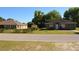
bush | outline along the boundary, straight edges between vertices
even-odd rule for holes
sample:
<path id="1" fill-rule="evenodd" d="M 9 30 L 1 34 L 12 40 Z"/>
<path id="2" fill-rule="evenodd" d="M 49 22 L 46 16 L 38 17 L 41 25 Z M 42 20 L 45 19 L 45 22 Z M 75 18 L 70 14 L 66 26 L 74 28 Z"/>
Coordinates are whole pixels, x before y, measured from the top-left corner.
<path id="1" fill-rule="evenodd" d="M 15 28 L 14 33 L 20 33 L 22 31 L 20 29 L 16 29 Z"/>
<path id="2" fill-rule="evenodd" d="M 2 29 L 0 29 L 0 33 L 1 33 L 5 30 Z"/>
<path id="3" fill-rule="evenodd" d="M 32 29 L 16 29 L 15 28 L 14 33 L 28 33 L 32 32 Z"/>
<path id="4" fill-rule="evenodd" d="M 13 33 L 14 31 L 14 29 L 4 29 L 4 31 L 2 32 L 7 33 Z"/>
<path id="5" fill-rule="evenodd" d="M 23 28 L 22 33 L 28 33 L 32 31 L 29 29 L 24 29 Z"/>
<path id="6" fill-rule="evenodd" d="M 33 31 L 34 30 L 38 30 L 38 29 L 37 25 L 32 25 L 31 30 Z"/>

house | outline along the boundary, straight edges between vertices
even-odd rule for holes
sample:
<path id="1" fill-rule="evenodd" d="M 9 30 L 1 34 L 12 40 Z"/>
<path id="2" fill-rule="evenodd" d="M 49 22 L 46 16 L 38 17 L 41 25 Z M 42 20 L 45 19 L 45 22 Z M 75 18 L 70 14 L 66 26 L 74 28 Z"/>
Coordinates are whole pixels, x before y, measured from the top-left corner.
<path id="1" fill-rule="evenodd" d="M 68 20 L 49 20 L 51 21 L 46 21 L 45 25 L 46 23 L 46 28 L 49 29 L 56 29 L 59 30 L 57 29 L 62 30 L 72 30 L 76 29 L 76 23 Z"/>
<path id="2" fill-rule="evenodd" d="M 4 22 L 3 20 L 3 25 L 5 29 L 16 29 L 16 24 L 14 20 L 5 20 Z"/>
<path id="3" fill-rule="evenodd" d="M 27 24 L 16 21 L 16 29 L 27 29 L 28 28 Z"/>
<path id="4" fill-rule="evenodd" d="M 6 21 L 1 21 L 0 24 L 0 29 L 27 29 L 27 24 L 18 22 L 19 21 L 9 20 L 4 20 Z"/>

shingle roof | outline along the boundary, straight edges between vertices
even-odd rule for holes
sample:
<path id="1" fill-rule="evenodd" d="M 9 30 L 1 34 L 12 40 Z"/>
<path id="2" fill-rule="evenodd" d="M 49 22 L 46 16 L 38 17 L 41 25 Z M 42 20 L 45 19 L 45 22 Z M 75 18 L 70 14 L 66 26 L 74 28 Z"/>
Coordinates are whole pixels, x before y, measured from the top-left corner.
<path id="1" fill-rule="evenodd" d="M 22 22 L 15 21 L 16 25 L 28 25 L 25 23 L 20 23 Z"/>
<path id="2" fill-rule="evenodd" d="M 17 21 L 11 20 L 7 20 L 3 21 L 0 21 L 0 25 L 28 25 Z"/>
<path id="3" fill-rule="evenodd" d="M 52 23 L 59 23 L 70 24 L 74 24 L 72 23 L 76 24 L 76 23 L 69 20 L 50 20 L 46 22 L 49 23 L 49 22 Z"/>
<path id="4" fill-rule="evenodd" d="M 3 21 L 0 21 L 0 25 L 3 25 Z"/>
<path id="5" fill-rule="evenodd" d="M 2 24 L 7 25 L 16 25 L 16 24 L 14 20 L 7 20 L 2 22 L 4 23 Z"/>

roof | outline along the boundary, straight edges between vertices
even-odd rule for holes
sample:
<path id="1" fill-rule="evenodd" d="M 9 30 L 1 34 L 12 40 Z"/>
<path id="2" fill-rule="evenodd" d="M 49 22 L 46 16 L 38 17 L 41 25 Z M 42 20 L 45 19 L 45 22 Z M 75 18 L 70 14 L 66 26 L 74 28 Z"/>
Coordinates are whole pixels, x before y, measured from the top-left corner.
<path id="1" fill-rule="evenodd" d="M 16 21 L 12 20 L 6 20 L 4 21 L 0 21 L 0 25 L 27 25 L 27 24 Z"/>
<path id="2" fill-rule="evenodd" d="M 20 23 L 22 22 L 15 21 L 16 25 L 28 25 L 25 23 Z"/>
<path id="3" fill-rule="evenodd" d="M 49 22 L 52 23 L 59 23 L 70 24 L 76 24 L 76 23 L 69 20 L 51 20 L 46 22 L 49 23 Z"/>
<path id="4" fill-rule="evenodd" d="M 16 25 L 16 24 L 14 20 L 7 20 L 2 22 L 4 23 L 2 24 L 7 25 Z"/>
<path id="5" fill-rule="evenodd" d="M 3 25 L 3 21 L 0 21 L 0 25 Z"/>
<path id="6" fill-rule="evenodd" d="M 4 21 L 0 21 L 0 25 L 16 25 L 15 21 L 11 20 L 6 20 Z"/>

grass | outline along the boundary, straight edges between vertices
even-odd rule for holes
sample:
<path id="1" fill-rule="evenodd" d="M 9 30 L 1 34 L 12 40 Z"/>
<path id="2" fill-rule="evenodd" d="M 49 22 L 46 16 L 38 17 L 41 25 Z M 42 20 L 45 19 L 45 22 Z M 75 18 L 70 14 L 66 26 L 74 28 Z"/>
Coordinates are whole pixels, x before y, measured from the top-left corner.
<path id="1" fill-rule="evenodd" d="M 77 30 L 79 30 L 78 26 L 76 29 Z"/>
<path id="2" fill-rule="evenodd" d="M 28 32 L 25 33 L 24 31 L 25 34 L 74 34 L 74 31 L 72 30 L 35 30 L 31 32 L 26 31 Z M 15 30 L 8 29 L 10 30 L 5 30 L 2 32 L 0 33 L 19 33 L 19 32 L 14 32 Z M 79 28 L 76 28 L 76 30 L 79 30 Z M 21 33 L 23 32 L 20 32 L 20 34 Z"/>
<path id="3" fill-rule="evenodd" d="M 75 33 L 71 30 L 39 30 L 41 31 L 38 30 L 36 31 L 34 31 L 30 34 L 73 34 Z"/>
<path id="4" fill-rule="evenodd" d="M 57 51 L 64 50 L 64 51 L 68 50 L 72 51 L 70 50 L 76 50 L 74 51 L 79 50 L 79 42 L 75 42 L 61 43 L 57 43 L 47 42 L 43 42 L 29 41 L 0 41 L 0 51 Z"/>
<path id="5" fill-rule="evenodd" d="M 36 30 L 31 33 L 32 34 L 75 34 L 74 31 L 75 30 Z M 78 26 L 76 29 L 77 30 L 79 30 Z"/>

